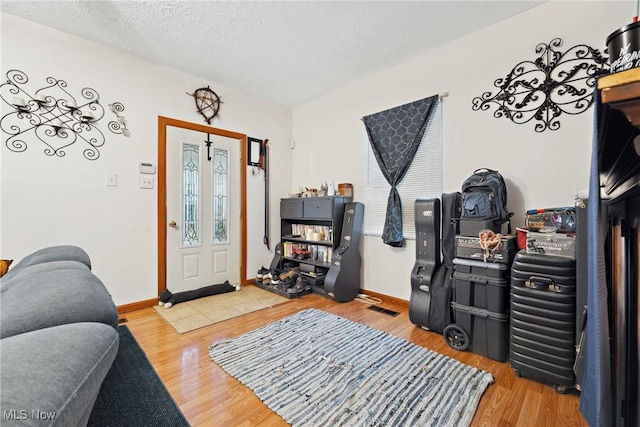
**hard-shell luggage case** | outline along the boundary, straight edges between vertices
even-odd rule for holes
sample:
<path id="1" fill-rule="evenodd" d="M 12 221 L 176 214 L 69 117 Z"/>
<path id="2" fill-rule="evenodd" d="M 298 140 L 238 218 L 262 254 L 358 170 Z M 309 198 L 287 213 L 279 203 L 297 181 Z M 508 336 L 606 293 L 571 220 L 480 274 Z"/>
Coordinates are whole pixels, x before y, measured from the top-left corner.
<path id="1" fill-rule="evenodd" d="M 575 324 L 576 320 L 575 277 L 575 261 L 569 258 L 526 253 L 522 251 L 516 255 L 511 269 L 510 338 L 510 363 L 516 375 L 529 378 L 553 385 L 556 391 L 563 392 L 575 386 L 575 378 L 573 370 L 575 359 Z"/>

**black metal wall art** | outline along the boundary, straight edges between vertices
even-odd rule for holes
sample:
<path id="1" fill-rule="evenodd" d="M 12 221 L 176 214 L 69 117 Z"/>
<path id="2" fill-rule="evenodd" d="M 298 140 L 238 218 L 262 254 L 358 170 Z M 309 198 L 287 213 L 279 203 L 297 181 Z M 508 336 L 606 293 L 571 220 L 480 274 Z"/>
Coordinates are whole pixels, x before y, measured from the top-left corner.
<path id="1" fill-rule="evenodd" d="M 117 121 L 113 121 L 109 123 L 109 128 L 113 133 L 122 134 L 127 137 L 131 135 L 131 131 L 127 126 L 127 121 L 124 116 L 120 114 L 124 111 L 125 108 L 123 104 L 119 102 L 115 102 L 108 105 L 110 109 L 116 116 Z"/>
<path id="2" fill-rule="evenodd" d="M 206 123 L 210 125 L 212 119 L 218 116 L 220 107 L 222 103 L 221 98 L 208 86 L 205 88 L 200 88 L 195 90 L 193 94 L 186 93 L 194 98 L 197 112 L 203 116 Z"/>
<path id="3" fill-rule="evenodd" d="M 494 118 L 506 117 L 517 124 L 523 124 L 535 119 L 535 132 L 542 132 L 547 129 L 556 130 L 560 128 L 559 116 L 563 113 L 577 115 L 587 110 L 592 105 L 592 90 L 598 76 L 607 72 L 607 58 L 602 56 L 598 50 L 583 44 L 574 46 L 562 53 L 558 49 L 562 43 L 561 38 L 555 38 L 548 44 L 541 43 L 536 46 L 535 51 L 539 56 L 533 61 L 522 61 L 511 70 L 506 77 L 495 80 L 494 85 L 499 89 L 497 93 L 486 92 L 472 100 L 472 110 L 486 111 L 495 106 Z"/>
<path id="4" fill-rule="evenodd" d="M 84 147 L 83 156 L 89 160 L 96 160 L 100 155 L 99 148 L 105 144 L 105 135 L 95 126 L 104 117 L 104 109 L 99 102 L 99 95 L 94 89 L 86 87 L 81 90 L 81 98 L 76 99 L 66 88 L 67 82 L 51 77 L 46 78 L 47 85 L 29 94 L 23 86 L 29 81 L 27 75 L 20 70 L 12 69 L 7 72 L 7 81 L 0 86 L 0 96 L 4 102 L 11 107 L 11 111 L 0 118 L 0 127 L 5 134 L 9 135 L 5 143 L 8 149 L 14 152 L 24 152 L 35 138 L 45 145 L 44 153 L 49 156 L 65 157 L 66 153 L 65 149 L 78 142 Z M 122 133 L 122 124 L 113 120 L 107 125 L 112 133 Z"/>

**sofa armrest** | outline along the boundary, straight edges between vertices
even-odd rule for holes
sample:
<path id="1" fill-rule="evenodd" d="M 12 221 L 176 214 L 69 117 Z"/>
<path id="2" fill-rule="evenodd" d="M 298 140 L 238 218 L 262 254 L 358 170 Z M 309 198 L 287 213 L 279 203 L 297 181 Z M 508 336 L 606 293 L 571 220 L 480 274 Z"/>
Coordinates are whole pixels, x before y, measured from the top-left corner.
<path id="1" fill-rule="evenodd" d="M 55 426 L 85 426 L 101 386 L 116 356 L 119 345 L 119 334 L 114 328 L 98 323 L 77 323 L 38 330 L 0 340 L 0 381 L 2 385 L 0 392 L 1 423 L 3 427 L 44 425 Z M 47 417 L 44 424 L 42 417 Z"/>
<path id="2" fill-rule="evenodd" d="M 109 292 L 99 278 L 85 267 L 77 267 L 81 264 L 68 261 L 48 263 L 48 266 L 57 266 L 57 268 L 43 268 L 47 266 L 33 266 L 25 270 L 23 275 L 16 277 L 7 287 L 3 284 L 0 301 L 0 339 L 35 330 L 60 325 L 81 322 L 98 322 L 116 328 L 118 324 L 118 312 Z M 68 266 L 64 269 L 61 265 Z"/>

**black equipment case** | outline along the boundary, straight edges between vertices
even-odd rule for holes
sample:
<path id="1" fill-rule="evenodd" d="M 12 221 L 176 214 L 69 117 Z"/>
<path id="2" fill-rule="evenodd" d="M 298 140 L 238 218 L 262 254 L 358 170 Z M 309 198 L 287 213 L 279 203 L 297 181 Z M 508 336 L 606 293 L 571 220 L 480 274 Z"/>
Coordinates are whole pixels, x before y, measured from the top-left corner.
<path id="1" fill-rule="evenodd" d="M 479 237 L 473 237 L 458 235 L 455 239 L 455 254 L 456 258 L 462 258 L 483 261 L 485 261 L 485 251 L 481 246 Z M 501 241 L 500 250 L 494 251 L 488 249 L 486 260 L 487 262 L 501 263 L 510 266 L 516 253 L 518 252 L 517 243 L 517 237 L 514 235 L 506 235 L 501 237 Z"/>
<path id="2" fill-rule="evenodd" d="M 508 312 L 509 304 L 509 280 L 510 270 L 507 265 L 499 263 L 492 263 L 458 258 L 454 258 L 454 272 L 453 276 L 454 280 L 455 298 L 455 303 L 487 310 L 499 314 L 503 314 Z"/>
<path id="3" fill-rule="evenodd" d="M 509 352 L 508 339 L 508 327 L 509 315 L 505 313 L 500 314 L 487 310 L 451 302 L 454 313 L 455 323 L 449 324 L 443 333 L 448 344 L 453 348 L 459 350 L 468 350 L 472 352 L 501 362 L 507 360 Z"/>
<path id="4" fill-rule="evenodd" d="M 437 199 L 418 199 L 414 202 L 416 234 L 416 260 L 411 276 L 412 291 L 409 310 L 410 320 L 416 325 L 441 334 L 450 321 L 452 316 L 451 301 L 453 282 L 453 261 L 455 254 L 455 236 L 458 231 L 458 221 L 460 206 L 460 192 L 442 194 L 442 203 Z M 442 237 L 440 240 L 440 226 L 442 222 Z M 442 247 L 442 261 L 439 255 Z"/>
<path id="5" fill-rule="evenodd" d="M 450 290 L 441 289 L 433 286 L 436 273 L 441 265 L 440 242 L 440 226 L 441 222 L 440 199 L 417 199 L 414 204 L 416 235 L 416 260 L 411 273 L 411 291 L 409 310 L 409 316 L 412 323 L 427 329 L 433 329 L 431 311 L 438 308 L 435 300 L 440 298 L 433 293 L 445 292 L 450 293 Z"/>
<path id="6" fill-rule="evenodd" d="M 509 350 L 508 340 L 509 336 L 508 322 L 509 318 L 509 281 L 510 269 L 508 265 L 501 263 L 493 263 L 459 258 L 455 258 L 453 278 L 454 288 L 454 300 L 452 304 L 454 323 L 449 324 L 442 333 L 448 345 L 457 350 L 469 350 L 477 354 L 499 361 L 507 361 Z"/>
<path id="7" fill-rule="evenodd" d="M 331 266 L 324 281 L 324 290 L 328 296 L 340 302 L 346 302 L 355 299 L 360 290 L 360 268 L 361 264 L 360 241 L 363 231 L 364 209 L 364 204 L 357 202 L 351 202 L 345 204 L 341 238 L 340 245 L 333 253 L 331 261 Z"/>
<path id="8" fill-rule="evenodd" d="M 561 393 L 576 386 L 573 368 L 575 360 L 576 297 L 575 260 L 565 257 L 526 253 L 521 250 L 515 257 L 511 271 L 510 350 L 510 363 L 517 376 L 522 376 L 553 385 L 555 390 Z"/>

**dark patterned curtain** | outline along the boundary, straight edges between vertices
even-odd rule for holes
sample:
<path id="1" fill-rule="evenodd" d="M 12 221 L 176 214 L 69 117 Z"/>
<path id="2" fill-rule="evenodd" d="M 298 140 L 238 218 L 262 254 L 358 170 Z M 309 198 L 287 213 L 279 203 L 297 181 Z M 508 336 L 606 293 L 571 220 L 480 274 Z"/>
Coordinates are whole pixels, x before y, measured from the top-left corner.
<path id="1" fill-rule="evenodd" d="M 411 164 L 422 139 L 430 116 L 435 109 L 433 108 L 438 101 L 438 95 L 430 97 L 364 117 L 363 120 L 373 152 L 383 175 L 391 187 L 388 199 L 385 221 L 382 237 L 384 243 L 394 247 L 402 247 L 404 242 L 402 223 L 402 208 L 399 194 L 396 187 L 402 180 Z"/>

